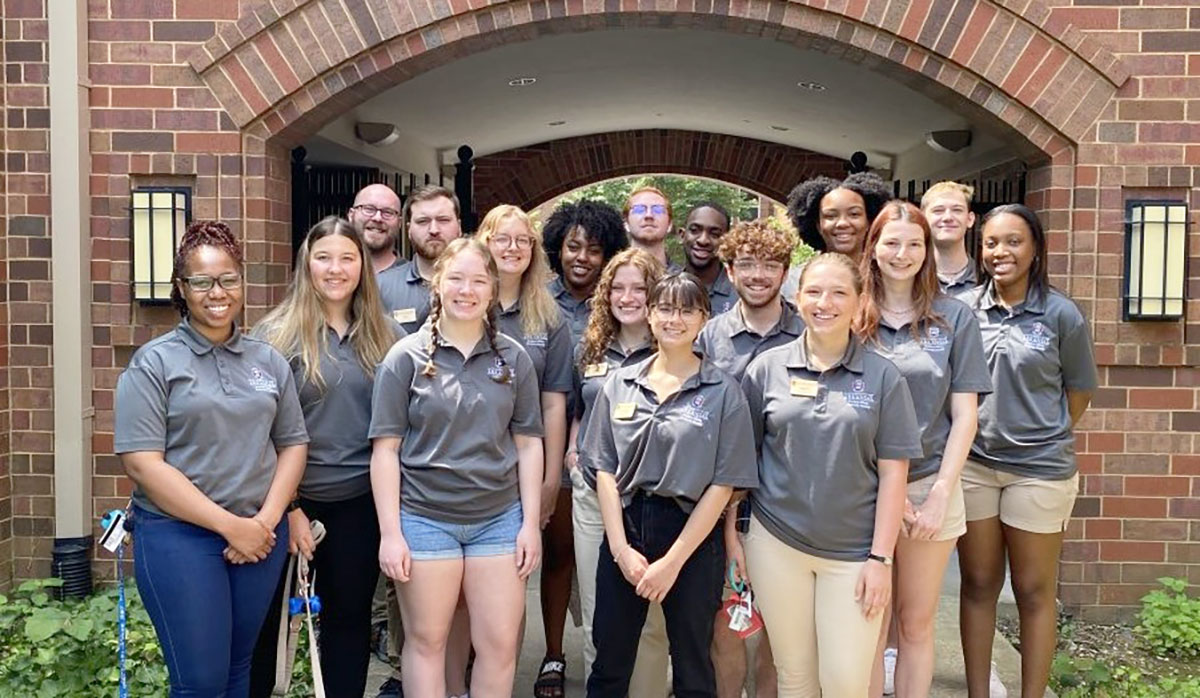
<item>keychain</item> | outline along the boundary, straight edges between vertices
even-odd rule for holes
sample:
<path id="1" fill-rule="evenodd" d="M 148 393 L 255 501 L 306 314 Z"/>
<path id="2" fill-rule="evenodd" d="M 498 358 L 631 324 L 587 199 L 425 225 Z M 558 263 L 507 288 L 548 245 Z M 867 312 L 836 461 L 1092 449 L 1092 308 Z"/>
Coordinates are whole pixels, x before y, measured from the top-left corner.
<path id="1" fill-rule="evenodd" d="M 127 524 L 128 508 L 124 510 L 111 510 L 100 520 L 100 525 L 104 530 L 100 539 L 100 545 L 117 556 L 116 566 L 118 585 L 118 602 L 117 606 L 118 626 L 118 673 L 119 679 L 118 692 L 119 698 L 129 698 L 127 671 L 127 608 L 124 571 L 124 552 L 130 538 Z"/>
<path id="2" fill-rule="evenodd" d="M 724 605 L 725 612 L 729 617 L 728 627 L 735 632 L 743 639 L 751 637 L 763 628 L 761 614 L 755 612 L 753 604 L 753 593 L 746 582 L 735 577 L 736 566 L 731 562 L 728 576 L 730 585 L 734 592 Z"/>

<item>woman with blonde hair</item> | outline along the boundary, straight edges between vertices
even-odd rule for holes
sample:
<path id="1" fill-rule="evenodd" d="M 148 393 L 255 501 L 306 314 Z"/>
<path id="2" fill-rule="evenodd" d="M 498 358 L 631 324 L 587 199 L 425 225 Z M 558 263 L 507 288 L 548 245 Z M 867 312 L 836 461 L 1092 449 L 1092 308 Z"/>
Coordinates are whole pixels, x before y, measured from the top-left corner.
<path id="1" fill-rule="evenodd" d="M 500 282 L 496 265 L 484 244 L 474 238 L 451 241 L 434 266 L 429 319 L 417 332 L 395 343 L 376 372 L 369 436 L 372 440 L 371 481 L 381 535 L 379 559 L 382 570 L 397 582 L 405 634 L 402 659 L 405 694 L 413 698 L 445 698 L 447 645 L 461 593 L 471 616 L 470 639 L 477 653 L 471 680 L 471 695 L 483 697 L 510 695 L 516 667 L 526 581 L 541 559 L 539 520 L 543 453 L 540 397 L 533 362 L 517 341 L 496 330 Z"/>
<path id="2" fill-rule="evenodd" d="M 379 571 L 377 559 L 379 532 L 373 514 L 369 468 L 371 447 L 367 436 L 371 415 L 371 397 L 375 370 L 394 342 L 406 334 L 400 326 L 384 314 L 369 257 L 359 233 L 348 221 L 330 216 L 313 225 L 299 248 L 293 280 L 285 299 L 260 322 L 253 334 L 271 344 L 289 361 L 310 439 L 306 468 L 288 515 L 290 549 L 310 559 L 319 579 L 323 608 L 320 639 L 325 690 L 329 696 L 362 696 L 367 678 L 371 602 Z M 251 696 L 268 696 L 273 688 L 280 605 L 275 602 L 260 634 L 252 671 Z M 326 526 L 327 540 L 315 551 L 310 528 L 311 519 L 319 520 Z M 276 597 L 278 601 L 292 580 L 281 579 Z"/>

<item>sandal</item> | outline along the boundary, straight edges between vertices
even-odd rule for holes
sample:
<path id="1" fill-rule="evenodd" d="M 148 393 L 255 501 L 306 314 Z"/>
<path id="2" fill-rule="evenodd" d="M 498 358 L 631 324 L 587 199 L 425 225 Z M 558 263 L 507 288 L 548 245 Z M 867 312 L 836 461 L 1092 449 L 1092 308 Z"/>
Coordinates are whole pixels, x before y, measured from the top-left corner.
<path id="1" fill-rule="evenodd" d="M 538 677 L 534 685 L 534 698 L 565 698 L 565 659 L 546 656 L 543 660 Z"/>

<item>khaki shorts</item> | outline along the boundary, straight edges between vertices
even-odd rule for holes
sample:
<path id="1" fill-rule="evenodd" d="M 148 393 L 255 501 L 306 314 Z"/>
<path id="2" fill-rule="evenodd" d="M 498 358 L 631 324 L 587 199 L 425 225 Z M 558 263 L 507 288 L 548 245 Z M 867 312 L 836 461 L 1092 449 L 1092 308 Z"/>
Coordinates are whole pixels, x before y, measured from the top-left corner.
<path id="1" fill-rule="evenodd" d="M 956 539 L 966 533 L 966 511 L 964 502 L 963 491 L 961 485 L 956 485 L 950 494 L 947 504 L 945 514 L 940 532 L 932 539 L 936 541 L 943 541 Z M 938 474 L 934 473 L 920 479 L 907 483 L 907 498 L 912 504 L 914 508 L 918 508 L 924 503 L 937 479 Z"/>
<path id="2" fill-rule="evenodd" d="M 1078 489 L 1078 473 L 1067 480 L 1047 480 L 1020 476 L 994 469 L 968 459 L 961 476 L 967 521 L 975 521 L 999 516 L 1003 524 L 1028 532 L 1049 534 L 1064 532 L 1071 515 Z"/>

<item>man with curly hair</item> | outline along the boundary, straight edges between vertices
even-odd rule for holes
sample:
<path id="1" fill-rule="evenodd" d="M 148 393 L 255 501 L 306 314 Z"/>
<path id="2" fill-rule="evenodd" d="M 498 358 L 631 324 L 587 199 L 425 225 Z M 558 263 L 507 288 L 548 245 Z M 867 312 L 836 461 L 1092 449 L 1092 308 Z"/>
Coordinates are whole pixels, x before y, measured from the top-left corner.
<path id="1" fill-rule="evenodd" d="M 698 337 L 696 345 L 707 358 L 737 379 L 741 379 L 749 363 L 763 351 L 795 340 L 802 332 L 804 325 L 792 305 L 781 297 L 781 289 L 797 239 L 791 231 L 775 229 L 764 219 L 739 223 L 722 237 L 717 253 L 739 298 L 731 309 L 709 321 Z M 736 698 L 741 695 L 747 676 L 747 652 L 744 640 L 728 628 L 728 620 L 721 611 L 715 624 L 712 652 L 717 680 L 718 698 Z M 755 661 L 756 695 L 760 698 L 774 698 L 776 678 L 768 639 L 764 630 Z M 738 507 L 735 503 L 725 516 L 737 517 Z M 727 529 L 726 535 L 738 535 Z"/>

